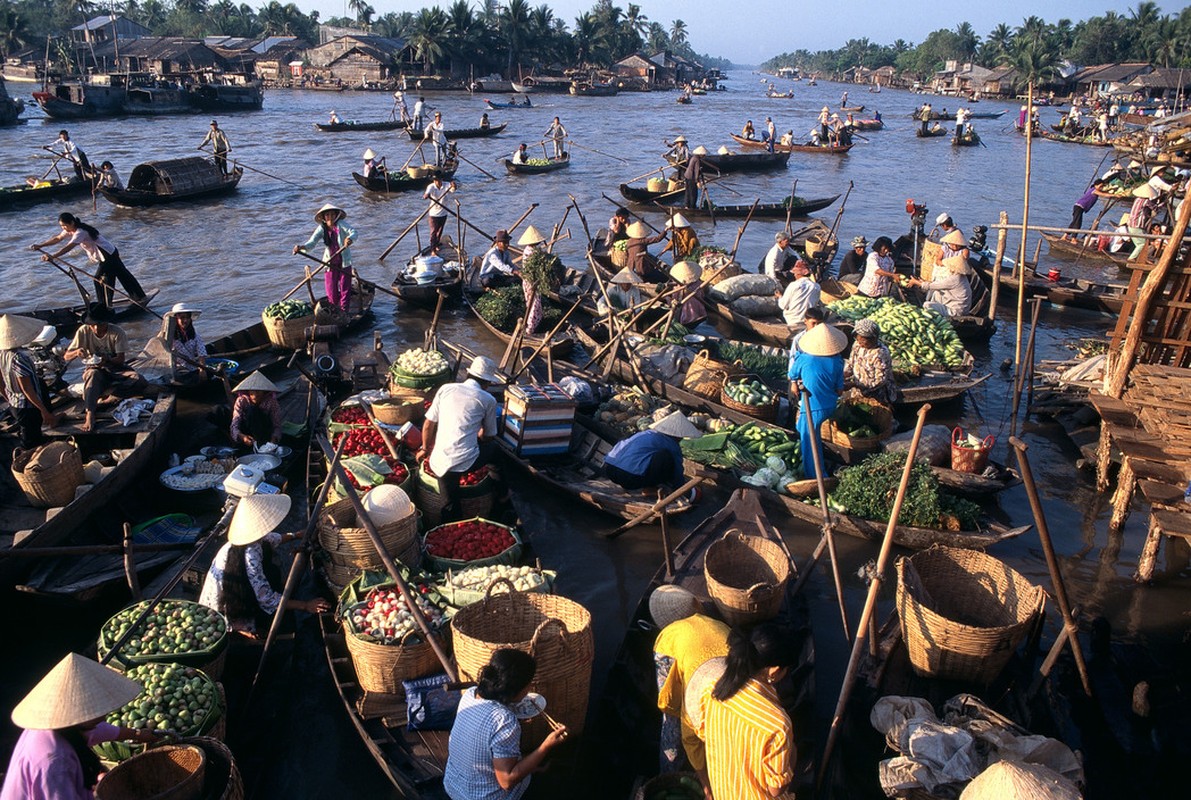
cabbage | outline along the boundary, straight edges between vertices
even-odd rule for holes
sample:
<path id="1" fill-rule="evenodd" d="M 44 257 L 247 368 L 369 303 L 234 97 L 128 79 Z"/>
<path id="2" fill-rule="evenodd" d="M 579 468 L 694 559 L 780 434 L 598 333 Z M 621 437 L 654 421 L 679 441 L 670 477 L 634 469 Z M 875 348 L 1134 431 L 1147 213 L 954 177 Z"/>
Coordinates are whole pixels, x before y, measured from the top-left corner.
<path id="1" fill-rule="evenodd" d="M 776 488 L 782 481 L 782 474 L 769 467 L 762 467 L 755 472 L 754 477 L 759 481 L 764 482 L 756 485 L 764 485 L 770 488 Z"/>
<path id="2" fill-rule="evenodd" d="M 767 483 L 756 475 L 747 475 L 740 480 L 750 485 L 765 488 L 769 487 Z"/>
<path id="3" fill-rule="evenodd" d="M 766 459 L 765 466 L 777 473 L 784 474 L 787 472 L 787 466 L 781 458 L 777 456 L 768 456 Z"/>

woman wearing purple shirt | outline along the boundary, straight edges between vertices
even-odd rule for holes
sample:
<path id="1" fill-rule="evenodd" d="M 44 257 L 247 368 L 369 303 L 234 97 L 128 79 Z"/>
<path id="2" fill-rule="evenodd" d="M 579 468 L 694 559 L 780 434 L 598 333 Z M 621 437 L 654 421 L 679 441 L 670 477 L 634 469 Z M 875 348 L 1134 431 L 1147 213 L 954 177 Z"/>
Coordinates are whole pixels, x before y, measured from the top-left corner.
<path id="1" fill-rule="evenodd" d="M 1072 218 L 1068 227 L 1071 229 L 1082 229 L 1083 218 L 1085 214 L 1092 209 L 1097 201 L 1097 196 L 1095 193 L 1095 184 L 1089 186 L 1083 195 L 1074 203 Z M 1072 234 L 1068 234 L 1065 238 L 1076 241 L 1076 235 Z"/>
<path id="2" fill-rule="evenodd" d="M 98 743 L 120 739 L 142 742 L 156 741 L 158 735 L 148 730 L 135 731 L 103 722 L 105 716 L 132 701 L 140 694 L 142 687 L 116 671 L 72 652 L 55 666 L 12 711 L 11 720 L 24 730 L 17 742 L 0 793 L 0 800 L 90 800 L 102 771 L 98 756 L 90 749 Z"/>

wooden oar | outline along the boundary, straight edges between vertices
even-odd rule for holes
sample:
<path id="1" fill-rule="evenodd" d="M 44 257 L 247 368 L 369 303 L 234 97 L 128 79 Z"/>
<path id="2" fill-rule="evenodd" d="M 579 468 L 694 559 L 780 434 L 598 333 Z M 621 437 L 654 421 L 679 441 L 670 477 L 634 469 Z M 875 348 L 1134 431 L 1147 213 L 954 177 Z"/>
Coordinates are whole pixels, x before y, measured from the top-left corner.
<path id="1" fill-rule="evenodd" d="M 575 302 L 564 314 L 560 320 L 548 334 L 544 336 L 542 341 L 532 353 L 510 377 L 509 382 L 513 382 L 526 370 L 530 363 L 538 357 L 541 352 L 549 346 L 553 338 L 561 329 L 570 317 L 580 306 L 583 298 L 579 298 Z"/>
<path id="2" fill-rule="evenodd" d="M 700 180 L 700 187 L 703 192 L 704 202 L 711 219 L 713 228 L 717 226 L 717 222 L 714 211 L 714 206 L 708 190 L 706 180 Z"/>
<path id="3" fill-rule="evenodd" d="M 595 149 L 579 145 L 572 140 L 567 140 L 569 145 L 592 152 L 599 155 L 614 159 L 623 163 L 629 163 L 628 160 L 620 157 L 611 155 Z"/>
<path id="4" fill-rule="evenodd" d="M 734 260 L 743 235 L 759 203 L 759 198 L 757 198 L 752 205 L 742 225 L 739 227 L 732 249 L 729 254 L 731 259 Z"/>
<path id="5" fill-rule="evenodd" d="M 164 316 L 147 305 L 145 301 L 138 301 L 134 299 L 124 291 L 116 287 L 114 278 L 111 285 L 105 283 L 110 291 L 128 300 L 134 305 L 154 315 L 159 319 L 164 319 Z M 58 258 L 46 252 L 40 248 L 36 248 L 41 252 L 56 266 L 64 266 L 73 272 L 79 273 L 95 281 L 99 281 L 98 277 L 64 259 Z"/>
<path id="6" fill-rule="evenodd" d="M 305 185 L 283 178 L 248 165 L 238 159 L 230 159 L 233 167 L 237 166 L 243 169 L 246 169 L 278 181 L 300 188 L 307 188 Z"/>
<path id="7" fill-rule="evenodd" d="M 72 268 L 65 267 L 56 260 L 51 258 L 48 263 L 65 275 L 74 283 L 81 296 L 84 306 L 90 309 L 92 301 L 89 294 Z M 36 250 L 44 253 L 43 248 L 37 247 Z"/>
<path id="8" fill-rule="evenodd" d="M 643 178 L 648 177 L 656 173 L 663 173 L 668 169 L 669 169 L 676 165 L 668 164 L 641 175 L 629 179 L 623 182 L 626 184 L 630 184 Z"/>
<path id="9" fill-rule="evenodd" d="M 512 236 L 513 233 L 528 216 L 541 204 L 534 201 L 518 220 L 505 230 Z"/>
<path id="10" fill-rule="evenodd" d="M 429 212 L 429 208 L 426 208 L 385 250 L 380 256 L 378 261 L 382 262 L 391 252 L 405 237 L 411 230 L 415 229 L 420 222 Z"/>
<path id="11" fill-rule="evenodd" d="M 692 478 L 670 494 L 658 501 L 648 510 L 638 515 L 614 530 L 604 534 L 606 539 L 615 539 L 622 535 L 629 530 L 659 514 L 661 510 L 683 496 L 702 483 L 705 478 L 700 476 Z"/>
<path id="12" fill-rule="evenodd" d="M 465 157 L 456 149 L 455 155 L 460 160 L 472 166 L 491 179 L 496 181 L 496 177 L 475 163 Z"/>
<path id="13" fill-rule="evenodd" d="M 845 640 L 850 641 L 850 632 L 837 554 L 835 548 L 833 523 L 828 505 L 828 498 L 823 475 L 824 467 L 821 450 L 821 437 L 810 405 L 810 393 L 802 386 L 801 391 L 802 409 L 806 415 L 812 442 L 812 463 L 814 467 L 823 520 L 821 528 L 827 546 L 844 632 Z"/>
<path id="14" fill-rule="evenodd" d="M 1009 441 L 1015 451 L 1023 484 L 1025 488 L 1042 545 L 1069 643 L 1086 696 L 1092 697 L 1088 668 L 1078 638 L 1078 629 L 1049 531 L 1044 509 L 1041 503 L 1027 454 L 1028 445 L 1014 435 Z"/>
<path id="15" fill-rule="evenodd" d="M 252 697 L 281 624 L 287 606 L 306 567 L 310 551 L 314 545 L 314 537 L 317 530 L 319 516 L 326 501 L 333 480 L 328 479 L 321 486 L 315 501 L 311 508 L 306 528 L 302 538 L 302 544 L 292 561 L 282 593 L 281 598 L 273 615 L 259 660 L 245 700 L 245 707 L 250 707 Z M 347 444 L 348 436 L 344 435 L 334 453 L 331 460 L 331 471 L 338 467 L 340 459 Z"/>
<path id="16" fill-rule="evenodd" d="M 798 179 L 795 178 L 792 185 L 791 193 L 787 209 L 786 221 L 784 230 L 789 234 L 791 231 L 791 223 L 792 215 L 796 194 L 796 190 Z"/>
<path id="17" fill-rule="evenodd" d="M 458 681 L 458 674 L 450 658 L 446 653 L 437 633 L 431 629 L 420 607 L 416 602 L 414 591 L 402 575 L 400 570 L 389 554 L 368 512 L 364 507 L 341 464 L 335 464 L 333 470 L 328 476 L 328 481 L 339 478 L 345 494 L 355 510 L 359 522 L 365 530 L 386 570 L 398 588 L 400 594 L 426 642 L 429 643 L 450 681 Z M 329 461 L 334 455 L 329 442 L 325 436 L 320 434 L 315 440 Z"/>
<path id="18" fill-rule="evenodd" d="M 876 608 L 877 596 L 883 583 L 893 543 L 893 536 L 908 487 L 926 416 L 931 407 L 929 403 L 923 405 L 918 411 L 916 424 L 907 454 L 902 474 L 876 564 L 875 573 L 869 588 L 841 688 L 840 694 L 828 734 L 817 778 L 817 789 L 821 789 L 856 676 L 864 651 L 870 623 Z"/>
<path id="19" fill-rule="evenodd" d="M 414 156 L 421 152 L 426 140 L 424 137 L 417 145 L 397 172 L 404 171 L 406 167 L 410 164 Z"/>
<path id="20" fill-rule="evenodd" d="M 436 350 L 437 330 L 441 313 L 446 297 L 446 293 L 440 290 L 437 294 L 436 306 L 431 323 L 426 332 L 424 339 L 424 349 L 428 351 Z"/>

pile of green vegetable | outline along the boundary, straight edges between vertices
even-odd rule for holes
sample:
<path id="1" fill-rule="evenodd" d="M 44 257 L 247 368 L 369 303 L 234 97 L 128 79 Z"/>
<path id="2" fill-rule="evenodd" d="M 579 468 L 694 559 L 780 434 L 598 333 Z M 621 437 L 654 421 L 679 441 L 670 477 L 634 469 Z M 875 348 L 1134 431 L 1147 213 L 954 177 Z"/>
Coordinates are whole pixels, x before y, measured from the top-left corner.
<path id="1" fill-rule="evenodd" d="M 839 430 L 850 437 L 859 438 L 870 438 L 878 435 L 880 426 L 868 405 L 861 403 L 842 403 L 837 409 L 832 418 Z"/>
<path id="2" fill-rule="evenodd" d="M 486 292 L 475 302 L 476 311 L 490 324 L 507 334 L 512 332 L 518 319 L 523 318 L 526 310 L 523 291 L 521 285 L 513 285 Z M 561 318 L 564 312 L 548 299 L 543 298 L 543 318 L 538 331 L 550 330 Z"/>
<path id="3" fill-rule="evenodd" d="M 283 300 L 267 306 L 263 311 L 263 315 L 268 318 L 286 320 L 310 316 L 314 314 L 314 309 L 308 302 L 301 300 Z"/>
<path id="4" fill-rule="evenodd" d="M 758 379 L 747 377 L 729 378 L 724 383 L 724 394 L 739 404 L 756 407 L 761 407 L 771 405 L 776 401 L 776 396 L 773 391 Z"/>
<path id="5" fill-rule="evenodd" d="M 789 477 L 785 482 L 770 484 L 771 474 L 795 476 L 801 471 L 801 452 L 799 439 L 778 428 L 752 423 L 723 427 L 716 432 L 693 439 L 684 439 L 679 443 L 685 457 L 696 462 L 723 469 L 738 469 L 745 472 L 756 472 L 763 484 L 778 488 L 797 477 Z"/>
<path id="6" fill-rule="evenodd" d="M 857 295 L 828 305 L 831 311 L 842 319 L 853 321 L 865 318 L 871 319 L 880 326 L 882 342 L 888 346 L 895 367 L 904 370 L 914 366 L 934 366 L 957 367 L 963 363 L 964 348 L 949 320 L 936 312 L 886 297 L 877 299 Z"/>
<path id="7" fill-rule="evenodd" d="M 647 340 L 649 343 L 657 345 L 685 345 L 684 337 L 691 333 L 690 329 L 678 323 L 671 323 L 664 335 L 652 337 Z"/>
<path id="8" fill-rule="evenodd" d="M 746 372 L 757 375 L 764 382 L 772 386 L 783 386 L 787 384 L 788 364 L 788 357 L 784 355 L 769 354 L 762 350 L 759 346 L 741 342 L 721 341 L 716 348 L 719 359 L 728 363 L 740 362 L 741 366 Z"/>
<path id="9" fill-rule="evenodd" d="M 791 203 L 795 209 L 806 204 L 807 200 L 794 194 L 783 199 L 782 204 L 783 207 L 790 207 Z"/>
<path id="10" fill-rule="evenodd" d="M 558 290 L 563 269 L 559 258 L 553 254 L 542 250 L 534 250 L 523 262 L 520 271 L 523 280 L 527 281 L 540 295 L 546 295 Z"/>
<path id="11" fill-rule="evenodd" d="M 872 455 L 857 465 L 841 470 L 838 474 L 839 482 L 829 498 L 836 509 L 870 520 L 884 522 L 890 518 L 905 462 L 904 453 L 882 453 Z M 918 459 L 912 467 L 910 480 L 898 519 L 899 525 L 954 530 L 973 530 L 977 528 L 980 511 L 978 504 L 951 495 L 940 489 L 938 480 L 927 461 Z"/>
<path id="12" fill-rule="evenodd" d="M 555 162 L 551 160 L 543 158 L 531 158 L 523 162 L 527 165 L 534 166 L 548 166 Z"/>

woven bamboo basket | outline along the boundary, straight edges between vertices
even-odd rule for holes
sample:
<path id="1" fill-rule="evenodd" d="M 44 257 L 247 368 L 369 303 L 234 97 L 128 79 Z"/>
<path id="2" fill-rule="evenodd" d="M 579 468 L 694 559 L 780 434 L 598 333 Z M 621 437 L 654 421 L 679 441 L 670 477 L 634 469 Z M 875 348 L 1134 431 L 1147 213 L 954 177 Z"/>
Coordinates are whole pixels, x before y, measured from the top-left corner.
<path id="1" fill-rule="evenodd" d="M 306 329 L 316 323 L 316 315 L 312 313 L 306 316 L 283 320 L 266 316 L 262 311 L 262 319 L 270 342 L 277 347 L 285 349 L 298 350 L 304 349 L 306 345 Z"/>
<path id="2" fill-rule="evenodd" d="M 400 645 L 384 645 L 364 639 L 351 630 L 350 622 L 345 618 L 344 625 L 345 640 L 354 665 L 359 686 L 365 691 L 404 695 L 402 681 L 426 676 L 441 670 L 441 665 L 431 645 L 414 632 L 407 635 Z"/>
<path id="3" fill-rule="evenodd" d="M 392 397 L 386 400 L 381 400 L 370 403 L 370 408 L 373 415 L 379 422 L 390 425 L 402 425 L 407 422 L 419 422 L 424 418 L 425 410 L 424 399 L 420 394 L 401 397 Z"/>
<path id="4" fill-rule="evenodd" d="M 769 540 L 754 536 L 747 536 L 734 528 L 709 547 L 705 558 L 704 571 L 709 593 L 726 622 L 733 626 L 753 623 L 773 618 L 780 610 L 790 573 L 789 563 L 781 548 Z"/>
<path id="5" fill-rule="evenodd" d="M 898 560 L 896 605 L 912 667 L 918 674 L 929 677 L 962 680 L 987 685 L 996 679 L 1043 609 L 1044 592 L 1002 562 L 980 551 L 938 546 Z"/>
<path id="6" fill-rule="evenodd" d="M 320 544 L 328 556 L 330 563 L 340 567 L 381 569 L 383 564 L 366 530 L 359 526 L 359 521 L 352 503 L 345 499 L 324 508 L 319 514 L 318 535 Z M 377 531 L 388 554 L 410 567 L 416 567 L 421 556 L 417 533 L 418 521 L 416 513 L 412 513 L 404 519 L 379 527 Z"/>
<path id="7" fill-rule="evenodd" d="M 995 442 L 993 435 L 988 435 L 983 439 L 978 447 L 971 447 L 960 444 L 967 439 L 961 427 L 955 427 L 952 432 L 951 449 L 951 468 L 956 471 L 972 474 L 980 474 L 987 467 L 992 447 Z"/>
<path id="8" fill-rule="evenodd" d="M 96 800 L 126 800 L 131 797 L 146 800 L 198 800 L 203 792 L 206 762 L 204 749 L 189 745 L 167 745 L 153 748 L 121 763 L 108 772 L 95 789 Z"/>
<path id="9" fill-rule="evenodd" d="M 450 570 L 460 570 L 469 568 L 496 565 L 515 565 L 520 562 L 523 550 L 523 541 L 516 528 L 480 518 L 471 518 L 428 529 L 422 539 L 422 549 L 427 567 L 435 573 L 444 573 Z M 500 553 L 493 556 L 467 561 L 431 555 L 427 548 L 426 542 L 439 530 L 451 525 L 480 521 L 503 528 L 512 536 L 514 543 Z"/>
<path id="10" fill-rule="evenodd" d="M 17 450 L 13 457 L 12 473 L 29 503 L 36 508 L 53 508 L 67 505 L 74 500 L 77 488 L 86 482 L 79 450 L 71 441 L 56 441 L 30 450 Z"/>
<path id="11" fill-rule="evenodd" d="M 743 374 L 744 370 L 739 366 L 720 361 L 712 357 L 707 350 L 702 350 L 693 360 L 683 380 L 683 388 L 708 399 L 719 400 L 725 378 Z"/>
<path id="12" fill-rule="evenodd" d="M 419 467 L 417 471 L 415 503 L 423 515 L 424 523 L 428 529 L 442 524 L 442 510 L 448 501 L 438 492 L 436 479 L 428 475 Z M 460 520 L 488 516 L 495 504 L 496 490 L 496 481 L 489 478 L 472 487 L 460 487 L 459 514 Z"/>
<path id="13" fill-rule="evenodd" d="M 767 422 L 774 422 L 778 414 L 780 399 L 776 392 L 772 393 L 773 397 L 771 402 L 763 405 L 751 405 L 735 401 L 727 393 L 724 386 L 728 380 L 738 378 L 746 378 L 760 380 L 759 376 L 744 373 L 736 375 L 725 376 L 721 383 L 719 401 L 724 405 L 731 409 Z"/>
<path id="14" fill-rule="evenodd" d="M 529 690 L 540 693 L 547 699 L 550 715 L 576 736 L 582 732 L 586 716 L 594 652 L 590 613 L 577 602 L 555 595 L 511 591 L 508 580 L 501 580 L 490 586 L 484 599 L 460 609 L 452 618 L 453 640 L 460 680 L 475 680 L 496 649 L 513 648 L 530 654 L 536 659 L 537 669 Z M 548 724 L 539 716 L 523 724 L 522 748 L 536 748 L 549 732 Z M 492 589 L 503 582 L 510 589 L 509 593 L 493 593 Z"/>
<path id="15" fill-rule="evenodd" d="M 834 418 L 825 419 L 820 427 L 820 434 L 822 439 L 845 449 L 863 453 L 875 452 L 880 449 L 880 443 L 892 434 L 893 420 L 892 409 L 870 398 L 865 397 L 857 393 L 849 397 L 841 398 L 839 405 L 862 405 L 867 407 L 877 424 L 878 434 L 872 437 L 853 437 L 842 431 Z"/>
<path id="16" fill-rule="evenodd" d="M 609 255 L 611 263 L 615 266 L 622 269 L 628 265 L 628 255 L 627 248 L 620 248 L 614 247 L 609 249 Z"/>
<path id="17" fill-rule="evenodd" d="M 180 744 L 191 745 L 202 749 L 206 756 L 206 763 L 203 800 L 245 800 L 243 781 L 231 751 L 222 741 L 208 737 L 184 737 L 179 740 Z"/>

